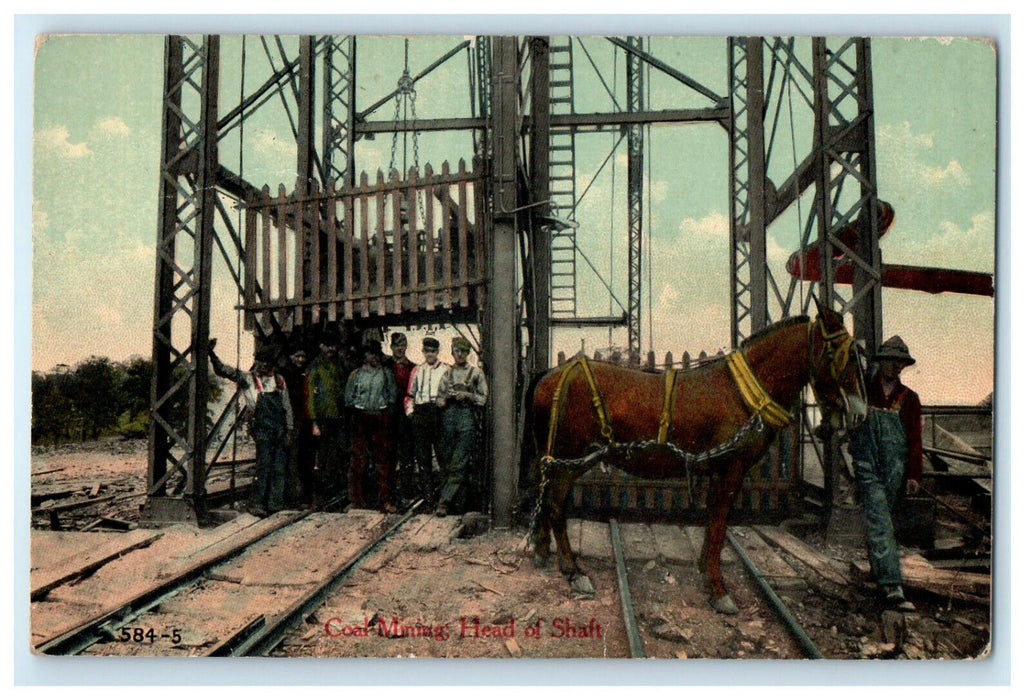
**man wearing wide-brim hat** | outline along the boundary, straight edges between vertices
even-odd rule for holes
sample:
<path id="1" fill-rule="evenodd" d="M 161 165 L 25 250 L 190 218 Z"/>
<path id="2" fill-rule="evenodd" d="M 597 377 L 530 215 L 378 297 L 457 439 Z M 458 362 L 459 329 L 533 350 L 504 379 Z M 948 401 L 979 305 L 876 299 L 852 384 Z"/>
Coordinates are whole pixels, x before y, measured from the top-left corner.
<path id="1" fill-rule="evenodd" d="M 880 346 L 874 356 L 877 367 L 868 384 L 868 419 L 850 434 L 850 450 L 853 460 L 857 489 L 865 515 L 867 544 L 872 576 L 878 584 L 887 605 L 904 611 L 913 610 L 914 606 L 904 598 L 898 549 L 892 519 L 892 511 L 901 496 L 918 494 L 922 472 L 921 405 L 918 395 L 900 381 L 901 370 L 916 363 L 903 339 L 895 334 Z"/>

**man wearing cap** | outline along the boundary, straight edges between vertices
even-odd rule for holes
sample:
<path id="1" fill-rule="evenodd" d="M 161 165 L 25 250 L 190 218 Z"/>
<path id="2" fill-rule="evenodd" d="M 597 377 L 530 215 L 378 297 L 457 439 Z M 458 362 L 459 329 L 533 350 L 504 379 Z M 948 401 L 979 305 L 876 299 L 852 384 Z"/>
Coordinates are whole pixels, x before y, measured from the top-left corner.
<path id="1" fill-rule="evenodd" d="M 382 364 L 382 351 L 378 343 L 369 342 L 364 349 L 364 364 L 352 372 L 345 387 L 345 405 L 353 411 L 353 427 L 351 441 L 351 464 L 349 486 L 349 494 L 352 505 L 359 508 L 367 507 L 362 481 L 368 469 L 377 476 L 380 508 L 389 514 L 397 511 L 392 499 L 390 430 L 392 414 L 397 397 L 397 386 L 393 376 Z"/>
<path id="2" fill-rule="evenodd" d="M 479 411 L 487 402 L 487 381 L 482 370 L 468 361 L 471 344 L 465 338 L 455 337 L 452 342 L 453 365 L 446 370 L 441 380 L 437 402 L 443 408 L 442 425 L 442 445 L 444 449 L 441 462 L 445 481 L 440 493 L 436 513 L 439 517 L 447 515 L 449 511 L 460 507 L 468 481 Z"/>
<path id="3" fill-rule="evenodd" d="M 902 611 L 914 610 L 914 606 L 904 597 L 899 556 L 892 519 L 892 511 L 901 496 L 918 494 L 922 473 L 921 406 L 918 395 L 899 380 L 902 369 L 916 363 L 902 339 L 897 335 L 882 343 L 874 357 L 878 367 L 868 383 L 869 418 L 849 434 L 849 450 L 853 459 L 857 488 L 865 515 L 868 552 L 872 576 L 879 585 L 886 604 Z"/>
<path id="4" fill-rule="evenodd" d="M 256 352 L 252 372 L 246 372 L 227 366 L 221 362 L 214 352 L 216 340 L 210 339 L 209 354 L 215 375 L 234 381 L 241 389 L 251 416 L 249 423 L 251 434 L 255 442 L 255 474 L 248 511 L 254 515 L 264 517 L 281 509 L 283 504 L 288 454 L 287 450 L 293 439 L 293 418 L 291 404 L 284 379 L 274 372 L 271 353 L 264 351 Z"/>
<path id="5" fill-rule="evenodd" d="M 394 482 L 399 493 L 406 498 L 413 496 L 417 490 L 414 477 L 413 456 L 413 438 L 411 422 L 405 412 L 404 403 L 411 377 L 416 366 L 407 356 L 408 341 L 404 333 L 393 332 L 390 343 L 391 355 L 387 360 L 387 366 L 395 378 L 397 389 L 397 396 L 392 417 L 393 457 L 396 478 Z"/>
<path id="6" fill-rule="evenodd" d="M 443 470 L 443 436 L 442 409 L 437 403 L 441 381 L 449 366 L 439 360 L 440 343 L 436 338 L 428 336 L 422 342 L 424 361 L 417 366 L 411 376 L 404 402 L 406 416 L 410 417 L 413 431 L 415 463 L 415 482 L 421 496 L 430 504 L 434 504 L 438 495 L 439 481 L 434 472 L 433 465 L 434 454 Z"/>
<path id="7" fill-rule="evenodd" d="M 312 423 L 311 433 L 316 440 L 317 478 L 316 502 L 326 503 L 343 496 L 346 476 L 345 417 L 343 395 L 347 375 L 338 358 L 336 343 L 337 339 L 328 335 L 321 340 L 319 356 L 308 372 L 308 410 Z"/>

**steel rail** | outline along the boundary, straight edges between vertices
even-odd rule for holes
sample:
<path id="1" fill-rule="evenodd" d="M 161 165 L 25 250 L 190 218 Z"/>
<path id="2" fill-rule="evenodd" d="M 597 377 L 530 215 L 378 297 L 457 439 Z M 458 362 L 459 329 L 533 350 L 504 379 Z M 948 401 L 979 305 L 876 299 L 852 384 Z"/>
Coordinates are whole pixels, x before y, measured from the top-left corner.
<path id="1" fill-rule="evenodd" d="M 245 549 L 310 515 L 314 511 L 301 511 L 287 519 L 278 527 L 257 537 L 247 538 L 237 546 L 213 559 L 202 562 L 153 588 L 138 595 L 115 610 L 106 612 L 83 623 L 77 627 L 43 642 L 35 648 L 36 652 L 49 655 L 77 655 L 95 644 L 117 638 L 116 630 L 184 590 L 203 577 L 214 568 L 238 555 Z"/>
<path id="2" fill-rule="evenodd" d="M 352 574 L 353 570 L 385 541 L 399 530 L 401 526 L 413 518 L 424 501 L 420 499 L 415 502 L 393 523 L 357 553 L 327 576 L 316 588 L 298 600 L 285 612 L 267 624 L 263 615 L 254 619 L 224 642 L 210 650 L 206 656 L 264 656 L 277 647 L 290 631 L 310 616 Z"/>
<path id="3" fill-rule="evenodd" d="M 615 563 L 622 614 L 630 648 L 631 658 L 644 658 L 645 655 L 633 608 L 629 587 L 625 562 L 623 555 L 618 522 L 614 519 L 610 519 L 609 523 Z"/>
<path id="4" fill-rule="evenodd" d="M 756 582 L 770 605 L 778 615 L 789 631 L 799 644 L 808 659 L 821 659 L 825 658 L 821 652 L 802 628 L 798 622 L 753 563 L 731 532 L 729 530 L 726 536 L 727 540 L 738 555 L 747 570 Z"/>

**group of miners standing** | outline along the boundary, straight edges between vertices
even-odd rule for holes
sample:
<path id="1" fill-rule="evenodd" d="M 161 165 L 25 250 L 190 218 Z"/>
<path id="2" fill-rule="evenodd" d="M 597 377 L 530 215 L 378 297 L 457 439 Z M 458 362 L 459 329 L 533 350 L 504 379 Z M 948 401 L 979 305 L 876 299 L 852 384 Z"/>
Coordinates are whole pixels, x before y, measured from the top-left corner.
<path id="1" fill-rule="evenodd" d="M 238 383 L 248 407 L 250 431 L 255 443 L 255 478 L 248 510 L 261 517 L 288 506 L 324 508 L 347 501 L 355 508 L 378 508 L 387 513 L 397 512 L 400 504 L 422 498 L 440 517 L 463 509 L 470 495 L 480 409 L 487 403 L 487 382 L 482 369 L 470 361 L 471 342 L 460 336 L 451 340 L 452 365 L 440 359 L 440 340 L 429 335 L 422 340 L 423 362 L 416 364 L 407 357 L 407 335 L 397 332 L 391 335 L 389 356 L 385 356 L 378 341 L 363 344 L 361 366 L 349 367 L 349 357 L 336 336 L 322 337 L 318 356 L 310 363 L 303 349 L 293 352 L 288 366 L 278 373 L 269 354 L 258 351 L 250 373 L 227 366 L 214 354 L 214 339 L 209 352 L 215 374 Z"/>

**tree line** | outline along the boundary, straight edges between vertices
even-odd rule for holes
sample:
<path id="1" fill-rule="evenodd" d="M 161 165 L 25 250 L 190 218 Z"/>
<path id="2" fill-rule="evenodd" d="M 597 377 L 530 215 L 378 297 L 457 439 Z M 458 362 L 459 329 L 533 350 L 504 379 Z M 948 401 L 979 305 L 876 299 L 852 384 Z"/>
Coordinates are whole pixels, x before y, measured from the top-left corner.
<path id="1" fill-rule="evenodd" d="M 113 361 L 106 357 L 91 356 L 72 367 L 61 364 L 46 372 L 34 371 L 32 377 L 31 439 L 33 444 L 48 444 L 92 440 L 112 435 L 133 438 L 147 437 L 150 426 L 150 394 L 153 364 L 149 358 L 133 357 L 124 362 Z M 185 433 L 188 415 L 188 382 L 184 382 L 171 400 L 169 414 L 175 430 Z M 218 401 L 222 393 L 221 383 L 212 377 L 209 404 Z M 187 372 L 185 366 L 173 370 L 172 386 Z M 206 424 L 211 428 L 212 418 L 210 409 Z"/>

